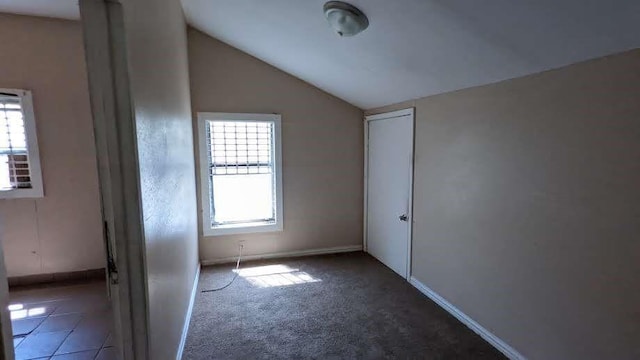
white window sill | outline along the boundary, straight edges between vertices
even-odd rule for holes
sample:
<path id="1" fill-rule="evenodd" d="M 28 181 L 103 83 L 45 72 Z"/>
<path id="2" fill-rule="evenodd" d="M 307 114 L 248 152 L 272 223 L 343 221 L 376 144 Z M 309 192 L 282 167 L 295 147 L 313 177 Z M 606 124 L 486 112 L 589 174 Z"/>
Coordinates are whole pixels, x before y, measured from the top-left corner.
<path id="1" fill-rule="evenodd" d="M 0 191 L 0 199 L 10 199 L 31 198 L 43 198 L 44 196 L 43 191 L 39 189 L 14 189 L 10 190 L 4 190 Z"/>
<path id="2" fill-rule="evenodd" d="M 284 230 L 283 229 L 281 220 L 280 222 L 265 222 L 245 223 L 229 225 L 221 225 L 209 228 L 204 228 L 204 236 L 232 235 L 233 234 L 259 233 L 264 232 L 275 232 Z"/>

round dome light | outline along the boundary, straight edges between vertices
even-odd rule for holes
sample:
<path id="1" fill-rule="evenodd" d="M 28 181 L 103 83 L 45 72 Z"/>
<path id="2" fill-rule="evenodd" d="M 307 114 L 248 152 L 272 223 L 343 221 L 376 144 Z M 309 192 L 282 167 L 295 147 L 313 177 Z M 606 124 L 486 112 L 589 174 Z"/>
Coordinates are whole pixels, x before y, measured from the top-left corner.
<path id="1" fill-rule="evenodd" d="M 361 32 L 367 28 L 369 24 L 368 19 L 364 13 L 357 8 L 347 3 L 339 1 L 330 1 L 324 4 L 324 11 L 326 19 L 333 29 L 341 36 L 353 36 Z"/>

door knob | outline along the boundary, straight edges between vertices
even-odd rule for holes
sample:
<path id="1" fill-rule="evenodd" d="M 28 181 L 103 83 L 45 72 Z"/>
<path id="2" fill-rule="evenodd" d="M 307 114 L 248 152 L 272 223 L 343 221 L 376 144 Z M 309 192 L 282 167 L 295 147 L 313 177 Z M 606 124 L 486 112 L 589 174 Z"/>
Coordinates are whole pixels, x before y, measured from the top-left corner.
<path id="1" fill-rule="evenodd" d="M 405 221 L 408 221 L 408 216 L 405 214 L 403 214 L 399 216 L 399 220 L 407 222 Z"/>

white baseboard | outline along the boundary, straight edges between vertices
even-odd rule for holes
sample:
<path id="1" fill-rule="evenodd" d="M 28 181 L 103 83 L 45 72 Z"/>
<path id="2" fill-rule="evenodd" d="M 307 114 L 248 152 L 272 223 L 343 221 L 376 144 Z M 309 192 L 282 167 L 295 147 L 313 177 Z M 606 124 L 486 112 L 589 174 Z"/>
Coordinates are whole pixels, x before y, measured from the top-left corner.
<path id="1" fill-rule="evenodd" d="M 180 343 L 179 346 L 176 358 L 176 360 L 181 360 L 183 355 L 184 348 L 186 343 L 190 322 L 197 292 L 198 285 L 200 274 L 201 265 L 199 263 L 198 265 L 191 293 L 189 306 L 186 315 Z"/>
<path id="2" fill-rule="evenodd" d="M 510 359 L 515 360 L 527 360 L 524 356 L 495 335 L 490 332 L 439 295 L 418 280 L 412 276 L 409 281 L 412 285 L 468 327 L 501 352 Z"/>
<path id="3" fill-rule="evenodd" d="M 325 248 L 286 252 L 273 253 L 256 255 L 243 255 L 242 259 L 245 261 L 256 260 L 279 258 L 297 257 L 328 254 L 348 252 L 362 251 L 362 245 L 357 245 L 353 246 L 349 246 Z M 202 260 L 201 263 L 204 266 L 228 263 L 232 263 L 237 261 L 237 257 L 229 257 L 225 258 L 208 260 Z"/>

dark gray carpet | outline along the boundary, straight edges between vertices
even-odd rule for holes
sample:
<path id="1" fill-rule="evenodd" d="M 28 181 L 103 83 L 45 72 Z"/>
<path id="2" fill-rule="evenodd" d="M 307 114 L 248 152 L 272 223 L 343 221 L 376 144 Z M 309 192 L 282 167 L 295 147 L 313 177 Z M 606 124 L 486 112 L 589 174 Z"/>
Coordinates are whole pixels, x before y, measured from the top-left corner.
<path id="1" fill-rule="evenodd" d="M 243 263 L 240 268 L 253 268 L 268 265 L 281 264 L 298 271 L 287 274 L 282 268 L 267 268 L 272 275 L 239 277 L 231 286 L 222 291 L 197 294 L 183 359 L 462 359 L 504 359 L 503 355 L 389 269 L 365 253 L 344 254 Z M 202 268 L 198 291 L 223 285 L 232 278 L 232 265 Z"/>

